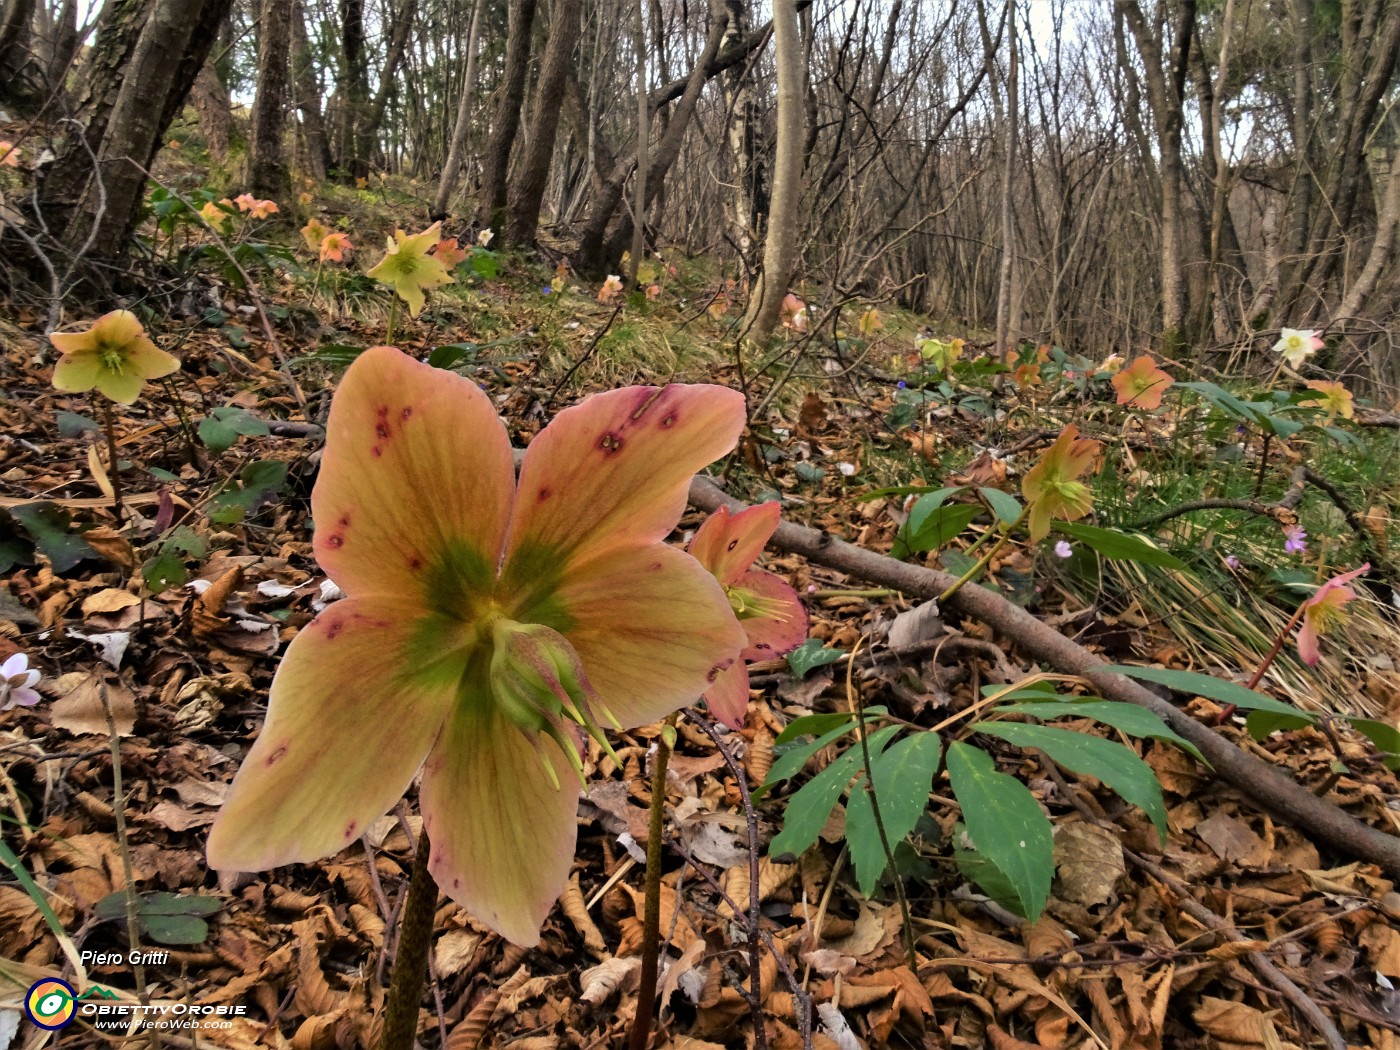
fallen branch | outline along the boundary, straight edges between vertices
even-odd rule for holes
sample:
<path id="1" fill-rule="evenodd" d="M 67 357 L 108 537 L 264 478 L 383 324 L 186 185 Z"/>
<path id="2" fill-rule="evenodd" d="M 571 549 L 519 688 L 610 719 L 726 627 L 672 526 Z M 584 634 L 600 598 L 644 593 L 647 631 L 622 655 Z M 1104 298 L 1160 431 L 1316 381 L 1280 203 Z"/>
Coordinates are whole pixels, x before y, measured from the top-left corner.
<path id="1" fill-rule="evenodd" d="M 1104 671 L 1105 664 L 1088 650 L 996 594 L 982 587 L 967 587 L 956 593 L 947 605 L 983 623 L 1015 641 L 1020 650 L 1060 671 L 1086 678 L 1103 698 L 1133 703 L 1155 712 L 1176 732 L 1198 748 L 1220 777 L 1279 819 L 1312 835 L 1318 842 L 1343 855 L 1375 863 L 1391 875 L 1400 877 L 1400 839 L 1363 823 L 1324 800 L 1127 677 Z M 891 587 L 916 598 L 931 599 L 946 590 L 955 580 L 946 573 L 904 563 L 838 540 L 817 530 L 782 521 L 769 542 L 775 547 L 866 581 Z M 727 496 L 708 479 L 696 478 L 689 491 L 691 504 L 709 512 L 723 505 L 736 512 L 746 505 Z"/>

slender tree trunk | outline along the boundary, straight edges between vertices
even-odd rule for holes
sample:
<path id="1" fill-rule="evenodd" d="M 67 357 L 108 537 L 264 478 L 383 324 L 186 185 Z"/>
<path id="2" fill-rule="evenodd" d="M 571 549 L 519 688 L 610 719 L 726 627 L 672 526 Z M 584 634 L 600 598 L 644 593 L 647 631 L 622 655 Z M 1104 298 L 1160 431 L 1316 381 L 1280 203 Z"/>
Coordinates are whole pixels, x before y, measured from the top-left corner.
<path id="1" fill-rule="evenodd" d="M 730 234 L 740 253 L 746 260 L 753 246 L 757 213 L 753 183 L 755 168 L 753 155 L 752 104 L 745 65 L 737 65 L 724 77 L 724 97 L 728 115 L 727 136 L 728 153 L 732 166 L 732 181 L 726 197 L 726 212 L 730 227 Z M 725 46 L 737 43 L 744 36 L 744 15 L 743 0 L 724 0 L 728 20 L 723 42 Z"/>
<path id="2" fill-rule="evenodd" d="M 1397 224 L 1400 224 L 1400 146 L 1392 146 L 1393 155 L 1378 219 L 1377 231 L 1364 266 L 1346 293 L 1335 314 L 1335 319 L 1343 325 L 1348 321 L 1357 317 L 1376 286 L 1380 276 L 1390 263 L 1395 244 Z"/>
<path id="3" fill-rule="evenodd" d="M 264 0 L 261 11 L 259 39 L 259 68 L 253 109 L 249 161 L 249 187 L 254 196 L 285 200 L 290 189 L 290 178 L 283 143 L 288 86 L 289 58 L 291 43 L 293 5 L 283 0 Z"/>
<path id="4" fill-rule="evenodd" d="M 650 141 L 651 123 L 648 94 L 645 0 L 635 0 L 633 19 L 638 131 L 637 162 L 634 182 L 633 230 L 624 283 L 629 288 L 634 284 L 644 249 L 648 200 L 647 187 L 650 163 Z"/>
<path id="5" fill-rule="evenodd" d="M 563 107 L 567 72 L 579 34 L 582 0 L 553 0 L 550 34 L 536 86 L 529 138 L 508 189 L 508 216 L 504 231 L 505 240 L 514 244 L 534 244 L 543 195 L 547 186 L 560 113 Z"/>
<path id="6" fill-rule="evenodd" d="M 307 173 L 318 181 L 326 180 L 331 163 L 331 152 L 321 108 L 321 89 L 317 79 L 305 24 L 304 4 L 297 0 L 292 15 L 292 64 L 295 96 L 294 105 L 300 116 L 300 130 L 305 152 Z"/>
<path id="7" fill-rule="evenodd" d="M 1011 348 L 1014 323 L 1011 314 L 1016 269 L 1017 237 L 1015 218 L 1015 190 L 1014 177 L 1017 155 L 1019 102 L 1018 91 L 1019 58 L 1015 3 L 1007 5 L 1009 46 L 1008 70 L 1005 80 L 1006 99 L 1005 122 L 1005 166 L 1001 202 L 1002 254 L 999 276 L 997 307 L 997 353 L 1002 354 Z"/>
<path id="8" fill-rule="evenodd" d="M 797 256 L 805 113 L 803 94 L 802 48 L 796 0 L 773 0 L 773 26 L 778 87 L 776 120 L 777 128 L 772 197 L 768 216 L 762 275 L 758 287 L 751 296 L 743 327 L 749 339 L 760 345 L 767 342 L 776 326 L 795 266 Z"/>
<path id="9" fill-rule="evenodd" d="M 389 100 L 405 55 L 417 11 L 418 0 L 403 0 L 393 17 L 385 63 L 380 77 L 379 88 L 372 101 L 368 102 L 363 109 L 355 128 L 356 158 L 367 166 L 376 154 L 375 139 L 383 123 Z"/>
<path id="10" fill-rule="evenodd" d="M 30 28 L 35 12 L 35 0 L 8 0 L 0 11 L 0 101 L 23 103 L 27 101 L 21 78 L 21 70 L 27 63 L 30 51 L 29 45 Z"/>
<path id="11" fill-rule="evenodd" d="M 508 32 L 503 79 L 498 92 L 491 130 L 482 159 L 482 185 L 477 217 L 479 226 L 500 229 L 504 223 L 510 156 L 519 127 L 530 55 L 532 28 L 538 0 L 511 0 L 508 12 Z"/>
<path id="12" fill-rule="evenodd" d="M 456 189 L 465 158 L 466 143 L 471 124 L 471 114 L 477 90 L 477 71 L 480 28 L 485 0 L 475 0 L 466 46 L 466 64 L 461 95 L 447 153 L 447 157 L 439 182 L 430 217 L 432 221 L 446 219 L 449 214 L 448 206 Z"/>
<path id="13" fill-rule="evenodd" d="M 358 137 L 355 130 L 363 123 L 369 99 L 368 75 L 363 14 L 363 0 L 340 0 L 342 39 L 342 64 L 340 80 L 337 87 L 338 99 L 334 149 L 336 165 L 353 178 L 367 177 L 369 168 L 368 158 L 357 155 Z"/>
<path id="14" fill-rule="evenodd" d="M 189 99 L 196 112 L 200 129 L 204 136 L 209 153 L 214 160 L 220 162 L 227 158 L 231 143 L 233 125 L 229 94 L 218 72 L 212 55 L 198 74 Z"/>

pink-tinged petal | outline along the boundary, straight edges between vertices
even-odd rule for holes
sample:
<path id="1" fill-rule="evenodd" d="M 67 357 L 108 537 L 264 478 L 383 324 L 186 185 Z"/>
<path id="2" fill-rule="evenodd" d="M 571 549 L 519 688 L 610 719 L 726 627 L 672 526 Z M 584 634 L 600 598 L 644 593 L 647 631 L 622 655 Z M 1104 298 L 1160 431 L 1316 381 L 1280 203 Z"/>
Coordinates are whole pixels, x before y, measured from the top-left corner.
<path id="1" fill-rule="evenodd" d="M 382 597 L 342 599 L 310 623 L 294 638 L 273 679 L 266 723 L 239 771 L 208 839 L 208 862 L 215 869 L 253 871 L 330 856 L 354 841 L 405 792 L 448 716 L 461 676 L 447 665 L 432 663 L 434 647 L 408 604 Z"/>
<path id="2" fill-rule="evenodd" d="M 542 924 L 564 888 L 575 851 L 579 782 L 556 742 L 543 734 L 527 734 L 489 704 L 484 691 L 479 697 L 462 697 L 425 766 L 419 799 L 431 845 L 430 870 L 441 890 L 477 919 L 514 944 L 536 946 Z M 546 761 L 552 766 L 557 787 L 542 767 Z M 483 677 L 476 688 L 489 690 Z"/>
<path id="3" fill-rule="evenodd" d="M 745 661 L 766 660 L 789 652 L 806 640 L 808 629 L 807 613 L 794 589 L 787 583 L 771 573 L 756 570 L 743 574 L 733 586 L 756 596 L 764 607 L 774 609 L 777 614 L 753 616 L 741 620 L 740 624 L 747 636 L 748 646 L 742 655 Z"/>
<path id="4" fill-rule="evenodd" d="M 42 699 L 41 694 L 31 688 L 21 687 L 10 690 L 9 701 L 11 705 L 27 707 L 37 705 Z"/>
<path id="5" fill-rule="evenodd" d="M 495 572 L 513 497 L 513 465 L 508 438 L 489 399 L 473 382 L 453 373 L 416 362 L 390 346 L 367 349 L 349 368 L 334 399 L 328 423 L 327 442 L 312 500 L 315 556 L 336 584 L 348 594 L 391 593 L 432 601 L 440 611 L 465 593 L 484 591 Z"/>
<path id="6" fill-rule="evenodd" d="M 55 365 L 52 381 L 54 387 L 61 392 L 83 392 L 91 389 L 97 384 L 100 374 L 104 371 L 101 358 L 94 350 L 79 350 L 65 353 Z M 57 343 L 58 336 L 52 337 Z"/>
<path id="7" fill-rule="evenodd" d="M 705 691 L 703 698 L 710 712 L 723 723 L 736 731 L 742 729 L 746 718 L 750 694 L 748 670 L 742 661 L 736 661 L 717 674 L 713 684 Z"/>
<path id="8" fill-rule="evenodd" d="M 737 661 L 746 639 L 719 584 L 696 560 L 679 550 L 658 543 L 614 551 L 571 567 L 552 596 L 520 618 L 554 625 L 573 646 L 603 704 L 625 728 L 651 723 L 700 697 L 720 672 Z"/>
<path id="9" fill-rule="evenodd" d="M 705 520 L 692 538 L 689 550 L 723 585 L 731 584 L 750 568 L 760 554 L 777 526 L 782 506 L 773 501 L 751 507 L 731 516 L 727 507 L 722 506 Z"/>
<path id="10" fill-rule="evenodd" d="M 684 508 L 692 475 L 733 448 L 744 425 L 744 399 L 738 392 L 711 385 L 672 385 L 664 388 L 632 387 L 595 395 L 580 405 L 561 412 L 529 445 L 520 476 L 518 505 L 511 526 L 508 552 L 543 550 L 562 565 L 575 558 L 594 557 L 612 548 L 660 541 L 674 528 Z"/>
<path id="11" fill-rule="evenodd" d="M 1315 667 L 1320 662 L 1320 639 L 1313 620 L 1305 620 L 1299 631 L 1297 642 L 1297 647 L 1300 659 L 1309 667 Z"/>
<path id="12" fill-rule="evenodd" d="M 1316 605 L 1329 600 L 1328 595 L 1335 591 L 1343 592 L 1340 596 L 1343 600 L 1342 604 L 1353 599 L 1356 595 L 1347 585 L 1353 580 L 1369 571 L 1371 566 L 1369 562 L 1364 564 L 1358 569 L 1332 577 L 1322 584 L 1318 589 L 1304 604 L 1308 606 Z"/>

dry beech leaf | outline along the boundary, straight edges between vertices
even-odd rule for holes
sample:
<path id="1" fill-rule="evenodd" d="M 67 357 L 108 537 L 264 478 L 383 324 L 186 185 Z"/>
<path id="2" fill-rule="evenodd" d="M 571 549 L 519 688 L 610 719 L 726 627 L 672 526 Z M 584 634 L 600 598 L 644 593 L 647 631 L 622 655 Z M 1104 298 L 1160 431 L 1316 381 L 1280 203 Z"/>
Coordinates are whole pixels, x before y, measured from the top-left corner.
<path id="1" fill-rule="evenodd" d="M 778 863 L 764 856 L 759 862 L 759 901 L 766 901 L 789 881 L 797 871 L 797 865 Z M 725 874 L 723 884 L 728 897 L 741 909 L 747 912 L 750 898 L 749 871 L 748 863 L 730 868 Z M 718 911 L 724 918 L 733 918 L 734 914 L 727 901 L 721 901 Z"/>
<path id="2" fill-rule="evenodd" d="M 434 961 L 435 971 L 440 978 L 453 976 L 465 969 L 474 955 L 482 939 L 482 935 L 472 930 L 464 929 L 448 930 L 439 938 L 434 947 Z"/>
<path id="3" fill-rule="evenodd" d="M 507 981 L 489 992 L 475 1004 L 465 1018 L 452 1030 L 443 1046 L 443 1050 L 475 1050 L 479 1047 L 486 1032 L 490 1030 L 492 1021 L 503 996 L 509 994 L 529 980 L 528 967 L 520 966 Z"/>
<path id="4" fill-rule="evenodd" d="M 1059 825 L 1054 832 L 1054 858 L 1057 870 L 1054 892 L 1060 899 L 1091 908 L 1113 900 L 1115 886 L 1126 870 L 1121 841 L 1116 836 L 1106 830 L 1083 821 Z"/>
<path id="5" fill-rule="evenodd" d="M 606 943 L 601 932 L 587 910 L 581 889 L 579 873 L 574 872 L 560 898 L 561 909 L 579 934 L 586 948 L 597 957 L 601 958 L 607 954 Z"/>
<path id="6" fill-rule="evenodd" d="M 624 959 L 614 958 L 606 959 L 596 966 L 583 971 L 580 977 L 581 988 L 580 999 L 595 1006 L 602 1004 L 615 993 L 635 983 L 640 975 L 641 960 L 638 956 Z"/>
<path id="7" fill-rule="evenodd" d="M 128 736 L 133 732 L 136 715 L 135 696 L 120 682 L 106 682 L 100 673 L 71 672 L 56 679 L 52 686 L 61 697 L 50 706 L 51 723 L 57 728 L 76 735 L 94 734 L 109 736 L 109 727 L 103 703 L 104 689 L 118 736 Z"/>

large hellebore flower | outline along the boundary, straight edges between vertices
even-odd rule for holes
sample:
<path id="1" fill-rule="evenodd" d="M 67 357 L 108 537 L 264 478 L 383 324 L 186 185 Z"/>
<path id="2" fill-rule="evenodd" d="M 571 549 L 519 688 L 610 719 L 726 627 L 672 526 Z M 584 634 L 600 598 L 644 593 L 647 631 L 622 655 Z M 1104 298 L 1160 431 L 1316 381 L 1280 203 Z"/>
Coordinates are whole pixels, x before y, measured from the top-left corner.
<path id="1" fill-rule="evenodd" d="M 690 553 L 722 584 L 734 613 L 747 635 L 747 645 L 739 661 L 722 670 L 704 696 L 712 713 L 731 728 L 742 728 L 749 699 L 749 678 L 745 662 L 783 655 L 805 641 L 809 620 L 793 587 L 769 572 L 750 569 L 778 524 L 780 503 L 771 502 L 751 507 L 731 516 L 726 507 L 721 507 L 701 524 L 689 546 Z"/>
<path id="2" fill-rule="evenodd" d="M 429 253 L 438 243 L 441 221 L 418 234 L 408 236 L 401 230 L 396 230 L 394 236 L 386 239 L 387 249 L 384 258 L 374 267 L 366 272 L 368 276 L 392 287 L 397 295 L 406 302 L 411 316 L 417 317 L 425 305 L 425 291 L 454 282 L 443 262 Z"/>
<path id="3" fill-rule="evenodd" d="M 1283 328 L 1279 339 L 1273 346 L 1273 350 L 1281 354 L 1288 364 L 1295 369 L 1302 365 L 1303 361 L 1325 345 L 1324 340 L 1319 337 L 1316 330 L 1298 330 Z"/>
<path id="4" fill-rule="evenodd" d="M 515 944 L 531 945 L 566 881 L 575 846 L 583 734 L 602 742 L 599 720 L 626 728 L 653 722 L 697 697 L 738 658 L 747 641 L 721 586 L 693 557 L 662 542 L 682 514 L 692 474 L 733 447 L 745 421 L 742 396 L 717 386 L 632 387 L 605 393 L 561 413 L 530 445 L 516 483 L 509 441 L 491 402 L 473 382 L 379 346 L 363 353 L 349 369 L 333 401 L 321 470 L 312 498 L 316 559 L 345 594 L 294 637 L 273 681 L 266 723 L 236 778 L 207 844 L 212 868 L 256 871 L 331 855 L 352 843 L 404 793 L 421 766 L 420 802 L 431 844 L 430 870 L 445 893 Z"/>
<path id="5" fill-rule="evenodd" d="M 156 346 L 147 336 L 138 318 L 127 310 L 115 310 L 100 317 L 86 332 L 52 334 L 49 339 L 62 354 L 54 369 L 52 381 L 55 388 L 64 392 L 81 392 L 95 388 L 111 400 L 123 404 L 131 404 L 137 399 L 146 381 L 166 376 L 180 369 L 179 360 Z"/>
<path id="6" fill-rule="evenodd" d="M 1319 643 L 1321 638 L 1347 618 L 1346 605 L 1356 598 L 1355 591 L 1348 585 L 1359 576 L 1370 570 L 1370 564 L 1366 563 L 1359 569 L 1338 575 L 1328 580 L 1304 603 L 1302 611 L 1303 624 L 1299 631 L 1297 642 L 1298 653 L 1303 662 L 1311 667 L 1319 663 L 1321 656 Z"/>
<path id="7" fill-rule="evenodd" d="M 1022 480 L 1022 492 L 1029 506 L 1028 529 L 1031 542 L 1038 542 L 1049 534 L 1052 517 L 1072 521 L 1082 517 L 1093 507 L 1092 494 L 1088 486 L 1077 479 L 1090 469 L 1101 448 L 1102 442 L 1079 437 L 1077 427 L 1071 423 Z"/>

